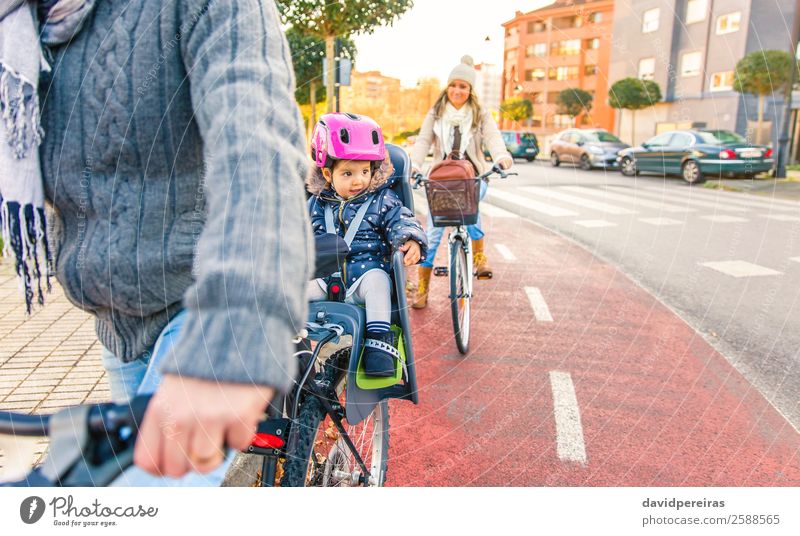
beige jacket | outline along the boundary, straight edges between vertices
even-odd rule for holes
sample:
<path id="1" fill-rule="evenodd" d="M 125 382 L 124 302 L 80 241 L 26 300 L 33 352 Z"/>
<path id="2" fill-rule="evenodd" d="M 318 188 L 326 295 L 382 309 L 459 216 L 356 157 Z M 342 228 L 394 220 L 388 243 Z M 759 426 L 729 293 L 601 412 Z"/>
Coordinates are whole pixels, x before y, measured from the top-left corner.
<path id="1" fill-rule="evenodd" d="M 473 127 L 472 136 L 466 151 L 469 160 L 478 167 L 477 172 L 481 174 L 488 170 L 491 164 L 485 160 L 482 149 L 484 145 L 489 152 L 493 162 L 497 163 L 502 159 L 507 159 L 509 165 L 514 161 L 508 152 L 494 119 L 489 111 L 484 108 L 478 127 Z M 432 107 L 424 121 L 411 153 L 412 166 L 420 171 L 429 149 L 433 145 L 433 159 L 434 164 L 443 160 L 446 149 L 441 147 L 441 141 L 434 131 L 435 115 Z"/>

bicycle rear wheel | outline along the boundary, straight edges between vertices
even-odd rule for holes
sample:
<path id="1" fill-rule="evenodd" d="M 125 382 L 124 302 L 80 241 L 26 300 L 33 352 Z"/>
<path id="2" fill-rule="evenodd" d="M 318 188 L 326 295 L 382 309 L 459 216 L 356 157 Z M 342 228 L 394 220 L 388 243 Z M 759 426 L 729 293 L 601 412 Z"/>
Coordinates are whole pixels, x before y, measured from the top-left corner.
<path id="1" fill-rule="evenodd" d="M 344 418 L 343 426 L 361 458 L 369 469 L 370 479 L 366 481 L 352 451 L 345 442 L 334 422 L 326 413 L 318 397 L 308 395 L 302 405 L 297 420 L 293 425 L 296 429 L 288 447 L 280 486 L 303 487 L 318 487 L 384 486 L 388 464 L 389 430 L 388 401 L 381 401 L 367 418 L 355 425 L 350 425 Z M 327 360 L 320 375 L 335 387 L 340 403 L 344 406 L 346 390 L 346 374 L 350 351 L 349 347 L 338 351 Z"/>
<path id="2" fill-rule="evenodd" d="M 464 354 L 468 353 L 470 330 L 470 302 L 468 277 L 471 277 L 467 263 L 466 247 L 461 238 L 456 237 L 451 245 L 450 256 L 450 297 L 452 318 L 456 344 L 460 353 Z"/>

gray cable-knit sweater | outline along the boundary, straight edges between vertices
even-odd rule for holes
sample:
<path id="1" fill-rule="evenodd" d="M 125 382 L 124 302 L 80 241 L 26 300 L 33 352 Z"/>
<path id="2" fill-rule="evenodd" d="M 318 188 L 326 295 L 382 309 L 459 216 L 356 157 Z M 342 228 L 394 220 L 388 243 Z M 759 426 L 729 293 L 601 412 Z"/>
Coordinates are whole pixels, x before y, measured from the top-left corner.
<path id="1" fill-rule="evenodd" d="M 47 197 L 53 208 L 51 236 L 55 247 L 57 278 L 73 303 L 97 316 L 97 334 L 104 345 L 125 362 L 149 351 L 163 328 L 182 306 L 189 310 L 177 351 L 166 363 L 164 371 L 202 378 L 271 385 L 286 390 L 295 371 L 290 337 L 302 327 L 305 313 L 304 288 L 309 275 L 310 237 L 302 188 L 307 165 L 301 121 L 294 98 L 294 82 L 289 50 L 272 0 L 102 0 L 72 42 L 53 51 L 52 71 L 41 83 L 45 139 L 40 149 Z"/>

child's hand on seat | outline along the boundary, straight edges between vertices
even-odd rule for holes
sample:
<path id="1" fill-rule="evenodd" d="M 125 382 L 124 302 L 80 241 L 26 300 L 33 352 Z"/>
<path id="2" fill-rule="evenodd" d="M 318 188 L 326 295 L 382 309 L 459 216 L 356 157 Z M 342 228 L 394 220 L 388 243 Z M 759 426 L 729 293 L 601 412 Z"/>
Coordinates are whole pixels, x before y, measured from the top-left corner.
<path id="1" fill-rule="evenodd" d="M 419 245 L 416 241 L 412 240 L 407 240 L 403 245 L 399 247 L 399 251 L 405 252 L 404 259 L 404 266 L 410 266 L 418 263 L 421 257 L 421 249 Z"/>

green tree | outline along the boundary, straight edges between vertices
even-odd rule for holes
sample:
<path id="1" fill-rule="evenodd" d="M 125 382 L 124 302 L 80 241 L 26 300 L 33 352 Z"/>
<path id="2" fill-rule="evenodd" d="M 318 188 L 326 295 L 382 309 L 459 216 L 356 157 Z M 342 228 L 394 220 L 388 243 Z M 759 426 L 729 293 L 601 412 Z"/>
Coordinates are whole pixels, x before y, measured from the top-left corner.
<path id="1" fill-rule="evenodd" d="M 533 105 L 531 101 L 522 97 L 512 97 L 502 101 L 500 108 L 501 115 L 506 119 L 516 122 L 522 122 L 532 117 L 533 113 Z"/>
<path id="2" fill-rule="evenodd" d="M 322 78 L 323 71 L 322 60 L 325 56 L 325 42 L 317 37 L 307 35 L 291 27 L 286 33 L 291 52 L 297 88 L 295 94 L 296 99 L 299 104 L 310 104 L 311 110 L 309 125 L 315 124 L 317 118 L 316 109 L 316 104 L 322 101 L 322 96 L 317 94 L 317 87 Z M 355 61 L 357 51 L 355 45 L 350 39 L 340 38 L 341 48 L 341 56 Z"/>
<path id="3" fill-rule="evenodd" d="M 584 112 L 588 113 L 592 109 L 593 99 L 592 93 L 579 88 L 568 88 L 558 93 L 556 100 L 559 114 L 566 114 L 573 118 L 573 125 L 577 116 Z"/>
<path id="4" fill-rule="evenodd" d="M 635 114 L 636 110 L 644 109 L 653 105 L 661 100 L 662 96 L 660 88 L 657 83 L 651 80 L 644 80 L 630 77 L 619 80 L 612 85 L 609 91 L 609 104 L 612 108 L 619 109 L 626 109 L 631 110 L 631 142 L 635 142 Z"/>
<path id="5" fill-rule="evenodd" d="M 329 112 L 333 110 L 334 42 L 336 37 L 346 37 L 361 33 L 372 33 L 377 26 L 390 25 L 401 15 L 413 6 L 413 0 L 341 0 L 334 2 L 327 0 L 277 0 L 277 7 L 285 23 L 303 33 L 321 39 L 325 42 L 325 55 L 328 67 L 327 108 Z"/>
<path id="6" fill-rule="evenodd" d="M 735 71 L 733 88 L 736 92 L 753 94 L 758 96 L 758 113 L 756 143 L 761 144 L 764 104 L 764 100 L 767 95 L 779 94 L 784 95 L 791 81 L 792 56 L 789 52 L 777 50 L 759 50 L 748 54 L 737 63 Z"/>

